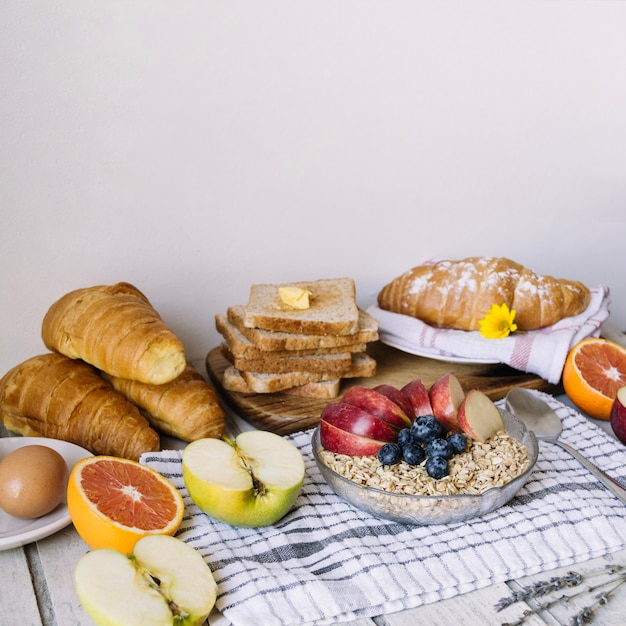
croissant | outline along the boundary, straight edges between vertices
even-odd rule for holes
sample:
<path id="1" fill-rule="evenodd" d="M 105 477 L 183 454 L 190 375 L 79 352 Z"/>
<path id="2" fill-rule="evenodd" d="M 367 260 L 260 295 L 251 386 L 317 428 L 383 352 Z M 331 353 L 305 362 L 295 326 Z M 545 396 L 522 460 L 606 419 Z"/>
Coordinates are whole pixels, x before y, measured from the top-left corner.
<path id="1" fill-rule="evenodd" d="M 56 352 L 33 357 L 14 367 L 0 379 L 0 418 L 7 429 L 24 436 L 38 436 L 58 439 L 77 444 L 95 454 L 105 454 L 137 460 L 142 452 L 158 451 L 160 447 L 160 437 L 137 408 L 112 388 L 110 384 L 101 378 L 96 370 L 82 361 L 71 359 Z"/>
<path id="2" fill-rule="evenodd" d="M 378 295 L 378 304 L 383 309 L 417 318 L 432 326 L 465 330 L 479 330 L 479 321 L 489 312 L 493 304 L 505 304 L 516 311 L 515 322 L 519 330 L 533 330 L 554 324 L 563 318 L 579 314 L 588 306 L 590 298 L 589 288 L 579 282 L 539 275 L 510 259 L 493 257 L 472 257 L 457 261 L 443 260 L 434 264 L 415 267 L 396 278 L 382 288 Z"/>
<path id="3" fill-rule="evenodd" d="M 153 384 L 161 384 L 172 381 L 187 367 L 183 344 L 165 324 L 145 296 L 135 287 L 127 283 L 118 283 L 110 286 L 97 286 L 75 290 L 63 296 L 51 306 L 44 317 L 42 325 L 42 339 L 49 350 L 59 352 L 71 358 L 78 358 L 111 375 Z"/>
<path id="4" fill-rule="evenodd" d="M 171 382 L 160 385 L 153 385 L 116 377 L 106 377 L 114 388 L 139 408 L 154 428 L 161 432 L 188 442 L 205 437 L 219 437 L 224 433 L 225 419 L 224 413 L 218 402 L 216 393 L 197 370 L 188 364 L 183 373 Z"/>

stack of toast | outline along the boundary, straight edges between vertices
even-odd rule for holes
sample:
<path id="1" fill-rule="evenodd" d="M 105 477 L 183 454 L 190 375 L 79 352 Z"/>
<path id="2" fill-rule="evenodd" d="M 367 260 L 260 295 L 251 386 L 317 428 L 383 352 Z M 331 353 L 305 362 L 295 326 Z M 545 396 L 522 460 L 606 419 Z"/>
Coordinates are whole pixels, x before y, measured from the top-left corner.
<path id="1" fill-rule="evenodd" d="M 341 378 L 372 377 L 376 371 L 376 361 L 365 352 L 368 343 L 378 339 L 378 322 L 357 306 L 354 281 L 350 277 L 284 284 L 259 284 L 251 286 L 248 304 L 229 307 L 226 314 L 218 314 L 215 318 L 217 330 L 223 338 L 220 348 L 222 354 L 229 363 L 223 374 L 222 384 L 225 389 L 240 393 L 283 393 L 296 396 L 332 399 L 340 394 Z M 301 309 L 295 308 L 284 302 L 278 290 L 283 287 L 300 289 L 309 293 L 309 307 Z"/>

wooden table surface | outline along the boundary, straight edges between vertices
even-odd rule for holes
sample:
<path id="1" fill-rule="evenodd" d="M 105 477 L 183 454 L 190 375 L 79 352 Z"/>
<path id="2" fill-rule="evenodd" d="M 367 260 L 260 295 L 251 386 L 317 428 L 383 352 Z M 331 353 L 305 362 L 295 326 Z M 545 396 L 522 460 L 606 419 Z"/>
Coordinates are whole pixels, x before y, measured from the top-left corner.
<path id="1" fill-rule="evenodd" d="M 0 588 L 0 625 L 17 624 L 24 626 L 87 626 L 92 623 L 79 603 L 73 584 L 73 571 L 78 559 L 89 549 L 70 525 L 51 536 L 33 543 L 0 552 L 0 570 L 2 577 Z M 496 612 L 493 607 L 496 602 L 522 586 L 574 569 L 580 572 L 589 571 L 607 563 L 626 565 L 626 550 L 597 559 L 539 575 L 495 585 L 444 601 L 397 613 L 351 622 L 352 626 L 406 626 L 418 624 L 433 626 L 466 625 L 499 626 L 506 622 L 515 622 L 529 606 L 523 603 L 516 604 L 500 612 Z M 623 626 L 626 609 L 626 584 L 607 605 L 600 608 L 596 618 L 591 622 L 607 626 Z M 528 626 L 568 624 L 575 607 L 571 605 L 560 605 L 532 616 L 523 623 Z M 231 432 L 252 427 L 228 409 Z M 223 617 L 213 613 L 205 624 L 227 624 Z M 612 434 L 608 423 L 596 423 Z M 559 396 L 560 400 L 567 402 L 566 398 Z M 5 430 L 1 435 L 10 436 Z"/>

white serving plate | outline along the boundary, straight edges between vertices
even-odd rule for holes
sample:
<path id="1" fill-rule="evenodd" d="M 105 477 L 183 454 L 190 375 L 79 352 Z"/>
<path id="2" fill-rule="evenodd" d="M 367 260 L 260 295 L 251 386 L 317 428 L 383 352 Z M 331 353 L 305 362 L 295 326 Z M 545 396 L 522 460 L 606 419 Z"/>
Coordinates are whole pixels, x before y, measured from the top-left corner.
<path id="1" fill-rule="evenodd" d="M 0 551 L 14 548 L 46 537 L 52 534 L 72 523 L 65 499 L 52 511 L 47 515 L 34 519 L 19 519 L 0 510 Z M 0 439 L 0 460 L 14 450 L 27 445 L 44 445 L 53 449 L 60 453 L 66 461 L 69 472 L 80 459 L 93 455 L 90 452 L 75 444 L 59 440 L 41 437 L 5 437 Z"/>
<path id="2" fill-rule="evenodd" d="M 429 351 L 425 348 L 418 346 L 408 347 L 399 341 L 394 341 L 394 339 L 381 333 L 380 342 L 389 346 L 410 354 L 444 362 L 463 364 L 497 364 L 501 362 L 497 359 L 477 358 L 468 358 L 460 356 L 446 355 L 440 355 Z"/>

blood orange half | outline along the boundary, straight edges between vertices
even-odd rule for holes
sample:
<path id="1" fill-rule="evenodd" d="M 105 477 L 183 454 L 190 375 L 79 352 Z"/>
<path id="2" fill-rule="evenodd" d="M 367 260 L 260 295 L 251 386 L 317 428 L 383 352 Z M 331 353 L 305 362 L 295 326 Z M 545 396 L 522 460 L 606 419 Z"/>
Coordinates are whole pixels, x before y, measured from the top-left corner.
<path id="1" fill-rule="evenodd" d="M 142 536 L 153 534 L 173 535 L 181 524 L 184 508 L 182 497 L 172 483 L 156 471 L 137 462 L 121 458 L 101 455 L 85 458 L 74 466 L 68 481 L 67 503 L 71 519 L 79 535 L 92 549 L 113 548 L 125 553 L 131 553 L 135 543 Z"/>
<path id="2" fill-rule="evenodd" d="M 564 390 L 572 402 L 579 408 L 593 418 L 608 420 L 610 416 L 611 408 L 619 388 L 626 385 L 626 349 L 618 344 L 602 338 L 589 338 L 578 343 L 571 349 L 566 360 L 562 378 Z"/>

